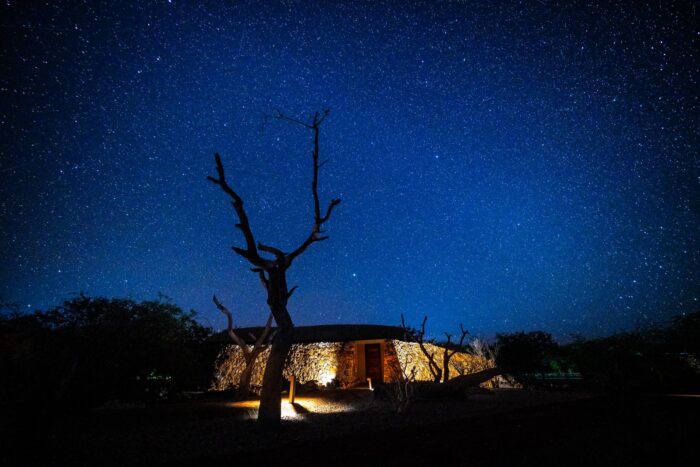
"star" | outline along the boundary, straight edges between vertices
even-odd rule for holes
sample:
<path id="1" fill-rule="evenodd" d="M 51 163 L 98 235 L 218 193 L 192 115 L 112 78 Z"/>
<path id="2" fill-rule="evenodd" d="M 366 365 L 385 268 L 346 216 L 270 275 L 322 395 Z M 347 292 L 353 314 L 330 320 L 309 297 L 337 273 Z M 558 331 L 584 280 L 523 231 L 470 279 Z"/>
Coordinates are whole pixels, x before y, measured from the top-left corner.
<path id="1" fill-rule="evenodd" d="M 45 310 L 80 290 L 95 296 L 151 298 L 165 292 L 182 308 L 198 310 L 201 321 L 220 324 L 220 314 L 210 306 L 213 291 L 239 309 L 241 326 L 262 324 L 265 305 L 259 279 L 230 248 L 246 246 L 230 204 L 204 177 L 214 174 L 213 153 L 222 155 L 227 176 L 240 192 L 257 240 L 292 252 L 308 234 L 315 213 L 311 193 L 311 139 L 302 128 L 269 118 L 278 109 L 304 121 L 314 110 L 332 109 L 320 132 L 319 194 L 324 205 L 336 196 L 343 199 L 324 229 L 328 237 L 294 260 L 293 279 L 299 290 L 290 299 L 296 323 L 323 324 L 323 319 L 397 325 L 401 313 L 430 314 L 431 331 L 439 335 L 460 323 L 480 334 L 540 329 L 562 336 L 630 329 L 645 315 L 655 322 L 696 309 L 700 292 L 700 212 L 694 208 L 699 180 L 693 157 L 698 154 L 696 84 L 698 34 L 683 7 L 672 2 L 663 10 L 599 3 L 541 9 L 492 2 L 425 2 L 411 6 L 336 2 L 319 9 L 303 1 L 293 8 L 247 4 L 144 6 L 131 0 L 80 16 L 63 3 L 46 10 L 24 1 L 5 6 L 3 72 L 0 123 L 10 143 L 0 146 L 0 262 L 0 298 Z"/>

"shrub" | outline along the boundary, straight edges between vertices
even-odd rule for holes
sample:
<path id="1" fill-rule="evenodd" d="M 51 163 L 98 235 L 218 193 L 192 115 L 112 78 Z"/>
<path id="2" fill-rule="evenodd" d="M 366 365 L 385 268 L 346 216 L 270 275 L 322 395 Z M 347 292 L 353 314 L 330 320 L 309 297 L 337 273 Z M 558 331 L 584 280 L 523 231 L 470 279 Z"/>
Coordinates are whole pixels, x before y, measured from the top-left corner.
<path id="1" fill-rule="evenodd" d="M 195 312 L 184 313 L 179 307 L 162 299 L 137 303 L 129 299 L 92 298 L 81 295 L 51 310 L 32 314 L 3 316 L 0 324 L 1 342 L 0 364 L 10 383 L 2 385 L 3 400 L 21 403 L 65 403 L 90 407 L 112 400 L 137 400 L 156 399 L 174 391 L 205 386 L 209 382 L 211 365 L 204 363 L 208 355 L 203 343 L 212 331 L 195 322 Z"/>

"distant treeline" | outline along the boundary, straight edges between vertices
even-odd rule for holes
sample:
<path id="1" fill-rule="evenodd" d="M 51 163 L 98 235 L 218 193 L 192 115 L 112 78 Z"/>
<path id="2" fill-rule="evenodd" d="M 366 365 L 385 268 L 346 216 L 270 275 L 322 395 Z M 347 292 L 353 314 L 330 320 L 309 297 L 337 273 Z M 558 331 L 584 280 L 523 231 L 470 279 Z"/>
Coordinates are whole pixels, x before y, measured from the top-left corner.
<path id="1" fill-rule="evenodd" d="M 589 389 L 618 392 L 700 391 L 700 311 L 673 318 L 667 326 L 657 326 L 644 330 L 617 333 L 607 337 L 591 339 L 576 336 L 568 345 L 560 345 L 547 333 L 538 331 L 496 335 L 497 364 L 526 385 L 538 386 L 547 385 L 546 375 L 579 373 L 583 384 L 579 385 Z"/>
<path id="2" fill-rule="evenodd" d="M 49 310 L 23 314 L 5 305 L 0 316 L 0 410 L 55 407 L 92 408 L 111 402 L 155 401 L 168 398 L 186 391 L 205 390 L 210 386 L 214 363 L 221 346 L 208 341 L 213 330 L 198 323 L 194 311 L 186 312 L 166 299 L 137 302 L 129 299 L 93 298 L 81 295 Z M 526 386 L 545 385 L 548 375 L 579 373 L 587 389 L 621 392 L 683 391 L 700 389 L 700 312 L 673 318 L 668 326 L 621 333 L 598 339 L 575 338 L 571 344 L 560 345 L 545 331 L 498 334 L 495 348 L 497 365 Z"/>
<path id="3" fill-rule="evenodd" d="M 50 406 L 93 407 L 112 401 L 142 401 L 160 399 L 184 390 L 205 389 L 210 382 L 213 364 L 218 349 L 205 345 L 213 330 L 197 323 L 195 311 L 186 312 L 164 299 L 138 302 L 128 299 L 92 298 L 82 295 L 47 311 L 21 314 L 7 305 L 0 316 L 0 372 L 3 382 L 0 386 L 0 404 L 7 407 L 46 407 Z"/>

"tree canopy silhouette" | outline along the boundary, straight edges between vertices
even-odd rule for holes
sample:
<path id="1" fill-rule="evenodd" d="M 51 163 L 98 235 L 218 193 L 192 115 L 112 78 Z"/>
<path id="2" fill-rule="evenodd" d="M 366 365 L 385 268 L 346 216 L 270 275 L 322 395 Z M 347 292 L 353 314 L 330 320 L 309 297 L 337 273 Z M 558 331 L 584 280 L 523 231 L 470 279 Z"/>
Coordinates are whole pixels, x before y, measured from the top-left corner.
<path id="1" fill-rule="evenodd" d="M 0 317 L 0 371 L 9 381 L 0 388 L 2 399 L 35 404 L 39 402 L 67 404 L 90 407 L 112 400 L 126 401 L 150 399 L 165 396 L 164 392 L 198 388 L 203 389 L 209 384 L 211 375 L 210 367 L 215 357 L 214 351 L 207 359 L 203 343 L 211 334 L 211 330 L 199 324 L 194 311 L 185 312 L 175 304 L 162 299 L 137 302 L 130 299 L 91 297 L 81 295 L 47 311 L 28 314 L 13 314 Z"/>

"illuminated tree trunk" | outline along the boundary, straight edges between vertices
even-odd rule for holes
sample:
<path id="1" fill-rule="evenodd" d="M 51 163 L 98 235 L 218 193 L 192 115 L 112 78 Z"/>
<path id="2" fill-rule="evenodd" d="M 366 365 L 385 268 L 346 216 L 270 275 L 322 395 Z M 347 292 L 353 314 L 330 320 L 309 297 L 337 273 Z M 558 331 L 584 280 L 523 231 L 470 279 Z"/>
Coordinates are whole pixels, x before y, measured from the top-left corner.
<path id="1" fill-rule="evenodd" d="M 445 382 L 449 381 L 450 374 L 450 370 L 449 365 L 450 357 L 447 349 L 446 348 L 443 354 L 443 382 Z"/>
<path id="2" fill-rule="evenodd" d="M 250 382 L 252 377 L 253 371 L 257 362 L 257 358 L 264 348 L 265 347 L 260 347 L 260 348 L 252 350 L 250 355 L 246 362 L 245 368 L 241 374 L 238 391 L 242 397 L 247 397 L 250 393 Z"/>
<path id="3" fill-rule="evenodd" d="M 259 275 L 260 280 L 267 293 L 267 303 L 277 325 L 277 332 L 272 341 L 270 352 L 263 377 L 263 384 L 258 419 L 258 423 L 269 424 L 279 423 L 281 417 L 280 396 L 284 365 L 293 340 L 293 322 L 287 308 L 287 303 L 297 286 L 287 289 L 286 273 L 295 259 L 303 253 L 312 244 L 330 238 L 323 234 L 322 226 L 330 217 L 334 208 L 340 203 L 340 199 L 332 199 L 322 214 L 318 192 L 318 177 L 319 169 L 325 162 L 319 162 L 319 129 L 329 112 L 325 110 L 323 114 L 315 113 L 309 124 L 277 112 L 276 118 L 296 124 L 311 130 L 313 135 L 312 164 L 312 192 L 314 207 L 314 219 L 311 232 L 297 248 L 289 252 L 256 241 L 241 197 L 227 182 L 219 153 L 215 155 L 218 178 L 208 177 L 208 180 L 217 185 L 231 198 L 231 202 L 239 221 L 235 226 L 242 232 L 246 244 L 244 248 L 233 247 L 234 252 L 246 259 L 253 266 L 251 270 Z M 261 256 L 261 252 L 274 257 Z"/>
<path id="4" fill-rule="evenodd" d="M 243 398 L 247 397 L 250 393 L 250 382 L 252 374 L 253 365 L 247 361 L 245 367 L 241 374 L 238 388 L 239 396 Z"/>
<path id="5" fill-rule="evenodd" d="M 271 425 L 275 425 L 281 418 L 280 395 L 283 379 L 283 372 L 286 359 L 292 344 L 292 328 L 284 331 L 280 330 L 275 339 L 271 347 L 270 353 L 266 365 L 263 380 L 258 417 L 258 422 L 262 424 Z"/>
<path id="6" fill-rule="evenodd" d="M 269 425 L 278 423 L 281 418 L 280 395 L 282 384 L 284 367 L 293 339 L 293 323 L 287 309 L 287 302 L 294 290 L 288 291 L 286 280 L 287 267 L 272 267 L 266 275 L 261 275 L 261 280 L 268 294 L 268 305 L 278 325 L 277 332 L 271 346 L 264 373 L 258 416 L 258 423 Z"/>

